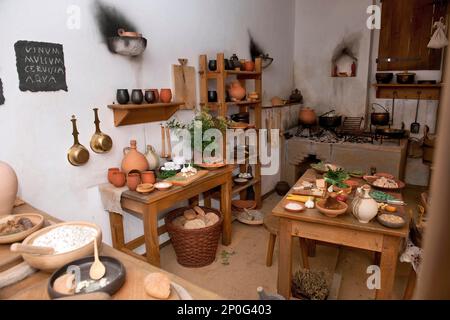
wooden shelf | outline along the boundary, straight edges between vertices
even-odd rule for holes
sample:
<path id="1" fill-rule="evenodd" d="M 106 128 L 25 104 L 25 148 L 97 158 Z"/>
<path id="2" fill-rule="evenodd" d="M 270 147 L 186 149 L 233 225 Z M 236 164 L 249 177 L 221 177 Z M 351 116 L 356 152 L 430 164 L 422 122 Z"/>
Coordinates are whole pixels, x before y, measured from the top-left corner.
<path id="1" fill-rule="evenodd" d="M 379 99 L 391 99 L 394 97 L 394 93 L 396 93 L 396 99 L 417 99 L 419 90 L 421 93 L 420 98 L 424 100 L 439 100 L 442 84 L 376 84 L 372 85 L 376 88 L 376 97 Z"/>
<path id="2" fill-rule="evenodd" d="M 254 178 L 246 184 L 244 185 L 234 185 L 232 189 L 232 193 L 233 195 L 238 194 L 243 191 L 244 191 L 249 187 L 253 186 L 259 183 L 260 183 L 260 179 Z M 220 192 L 216 192 L 212 194 L 211 197 L 215 199 L 220 199 Z"/>
<path id="3" fill-rule="evenodd" d="M 230 102 L 226 102 L 225 105 L 228 106 L 247 106 L 260 105 L 261 103 L 261 101 L 259 100 L 257 101 L 244 101 Z M 207 103 L 200 103 L 200 104 L 203 108 L 206 104 L 212 110 L 218 110 L 216 109 L 220 108 L 220 103 L 216 102 L 209 102 Z"/>
<path id="4" fill-rule="evenodd" d="M 166 103 L 144 104 L 137 105 L 135 104 L 128 104 L 124 105 L 116 104 L 107 106 L 114 111 L 114 122 L 116 127 L 128 125 L 147 123 L 152 122 L 165 121 L 169 119 L 179 108 L 179 107 L 185 103 Z"/>
<path id="5" fill-rule="evenodd" d="M 227 70 L 225 72 L 224 70 L 225 77 L 233 76 L 237 76 L 238 79 L 256 79 L 262 76 L 261 72 L 252 71 L 254 72 L 245 71 Z M 207 71 L 206 74 L 206 78 L 209 79 L 216 79 L 222 75 L 219 71 Z M 202 75 L 205 73 L 203 71 L 199 71 L 199 74 Z"/>

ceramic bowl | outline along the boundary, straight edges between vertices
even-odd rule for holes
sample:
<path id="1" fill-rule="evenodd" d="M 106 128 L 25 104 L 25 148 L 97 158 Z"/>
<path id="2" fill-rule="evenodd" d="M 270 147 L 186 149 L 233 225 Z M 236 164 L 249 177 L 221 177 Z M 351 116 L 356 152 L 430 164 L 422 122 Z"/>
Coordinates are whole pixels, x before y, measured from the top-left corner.
<path id="1" fill-rule="evenodd" d="M 162 191 L 164 191 L 170 189 L 173 185 L 172 183 L 168 182 L 159 182 L 154 185 L 154 186 L 157 190 Z"/>
<path id="2" fill-rule="evenodd" d="M 306 208 L 305 207 L 304 205 L 297 202 L 289 202 L 285 204 L 284 207 L 285 210 L 293 213 L 297 213 L 302 211 Z"/>
<path id="3" fill-rule="evenodd" d="M 397 214 L 383 211 L 382 210 L 378 216 L 377 214 L 377 221 L 384 226 L 390 228 L 401 228 L 406 224 L 406 220 L 404 218 Z M 403 221 L 398 223 L 394 222 L 386 221 L 380 217 L 385 215 L 390 216 L 397 216 L 401 218 L 402 218 Z"/>
<path id="4" fill-rule="evenodd" d="M 0 219 L 0 223 L 4 223 L 12 219 L 23 218 L 28 218 L 32 222 L 34 226 L 32 228 L 25 230 L 21 232 L 5 235 L 0 236 L 0 244 L 8 244 L 16 242 L 21 241 L 31 234 L 42 228 L 44 222 L 44 218 L 42 215 L 34 213 L 24 213 L 20 214 L 5 216 Z"/>
<path id="5" fill-rule="evenodd" d="M 330 209 L 325 208 L 325 199 L 318 201 L 316 204 L 317 209 L 322 213 L 328 217 L 332 217 L 333 218 L 343 214 L 345 214 L 348 209 L 348 205 L 346 203 L 339 201 L 341 208 L 336 210 Z"/>

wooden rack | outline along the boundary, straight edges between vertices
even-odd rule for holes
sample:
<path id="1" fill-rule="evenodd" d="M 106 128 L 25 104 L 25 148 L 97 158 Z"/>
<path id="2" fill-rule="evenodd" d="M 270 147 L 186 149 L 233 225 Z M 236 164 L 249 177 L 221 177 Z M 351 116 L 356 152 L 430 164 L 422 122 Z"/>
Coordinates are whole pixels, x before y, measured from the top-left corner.
<path id="1" fill-rule="evenodd" d="M 203 107 L 207 106 L 209 110 L 217 112 L 219 116 L 228 117 L 228 106 L 239 106 L 239 112 L 248 112 L 251 107 L 254 111 L 254 115 L 255 123 L 253 124 L 258 131 L 262 126 L 262 62 L 261 58 L 257 58 L 255 62 L 255 71 L 251 72 L 245 71 L 229 70 L 225 70 L 224 53 L 219 53 L 216 58 L 217 62 L 217 71 L 208 71 L 208 60 L 207 55 L 201 55 L 199 59 L 200 89 L 200 105 Z M 231 77 L 235 77 L 245 89 L 247 80 L 255 81 L 254 90 L 259 96 L 261 100 L 255 101 L 226 102 L 226 80 Z M 241 199 L 246 197 L 246 189 L 254 185 L 255 196 L 255 200 L 259 209 L 262 205 L 261 190 L 261 166 L 259 158 L 259 136 L 258 138 L 258 159 L 257 163 L 254 167 L 253 174 L 254 178 L 247 184 L 243 186 L 235 186 L 232 191 L 233 194 L 240 194 Z M 218 101 L 213 103 L 208 102 L 208 90 L 209 80 L 216 80 L 216 86 Z M 240 172 L 246 172 L 249 163 L 239 165 Z"/>
<path id="2" fill-rule="evenodd" d="M 116 127 L 128 125 L 139 124 L 144 123 L 164 121 L 168 120 L 184 103 L 175 103 L 165 103 L 143 104 L 124 104 L 126 105 L 116 104 L 107 106 L 114 111 L 114 123 Z"/>
<path id="3" fill-rule="evenodd" d="M 376 89 L 376 97 L 379 99 L 391 99 L 394 97 L 394 93 L 396 93 L 396 99 L 417 99 L 419 90 L 421 93 L 421 98 L 429 100 L 439 100 L 440 98 L 441 84 L 373 84 Z"/>

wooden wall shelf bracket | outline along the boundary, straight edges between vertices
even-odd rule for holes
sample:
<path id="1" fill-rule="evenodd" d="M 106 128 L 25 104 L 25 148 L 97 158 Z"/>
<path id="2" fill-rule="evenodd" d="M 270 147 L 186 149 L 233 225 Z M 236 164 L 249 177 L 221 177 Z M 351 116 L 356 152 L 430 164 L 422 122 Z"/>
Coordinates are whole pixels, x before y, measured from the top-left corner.
<path id="1" fill-rule="evenodd" d="M 116 104 L 107 106 L 114 111 L 114 123 L 116 127 L 128 125 L 147 123 L 154 122 L 165 121 L 169 119 L 184 103 L 166 103 L 144 104 L 139 105 L 131 104 L 124 105 Z"/>

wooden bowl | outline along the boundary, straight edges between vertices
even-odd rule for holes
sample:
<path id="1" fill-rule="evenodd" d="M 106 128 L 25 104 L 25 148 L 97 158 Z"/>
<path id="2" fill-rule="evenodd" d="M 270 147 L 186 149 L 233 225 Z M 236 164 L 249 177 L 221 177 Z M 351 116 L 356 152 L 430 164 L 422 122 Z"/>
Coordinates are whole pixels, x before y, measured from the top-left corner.
<path id="1" fill-rule="evenodd" d="M 93 254 L 94 249 L 93 241 L 75 250 L 63 253 L 48 255 L 44 255 L 22 254 L 23 259 L 32 267 L 48 272 L 52 272 L 70 262 Z M 73 222 L 68 222 L 51 225 L 32 234 L 25 239 L 22 244 L 27 245 L 32 245 L 34 240 L 38 237 L 58 227 L 70 225 L 85 226 L 93 228 L 97 230 L 97 243 L 102 244 L 102 230 L 95 224 L 82 221 L 75 221 Z"/>
<path id="2" fill-rule="evenodd" d="M 324 204 L 325 204 L 326 199 L 325 199 L 318 201 L 316 204 L 317 209 L 322 213 L 328 217 L 334 218 L 347 212 L 348 206 L 346 203 L 339 201 L 341 208 L 336 210 L 330 209 L 325 208 Z"/>
<path id="3" fill-rule="evenodd" d="M 205 169 L 212 170 L 218 169 L 226 166 L 226 163 L 200 163 L 202 164 L 198 164 L 198 166 Z"/>
<path id="4" fill-rule="evenodd" d="M 145 184 L 139 184 L 136 189 L 137 192 L 143 194 L 148 194 L 154 191 L 155 188 L 153 184 L 147 183 Z"/>
<path id="5" fill-rule="evenodd" d="M 37 231 L 42 228 L 44 222 L 44 218 L 42 215 L 34 213 L 23 213 L 25 214 L 10 215 L 0 219 L 0 223 L 4 223 L 12 219 L 21 218 L 27 218 L 35 225 L 31 228 L 21 232 L 0 236 L 0 244 L 8 244 L 21 241 L 27 237 L 31 234 Z"/>
<path id="6" fill-rule="evenodd" d="M 256 201 L 252 200 L 233 200 L 232 203 L 232 207 L 238 210 L 239 211 L 244 211 L 244 209 L 250 210 L 255 209 L 257 205 Z"/>

